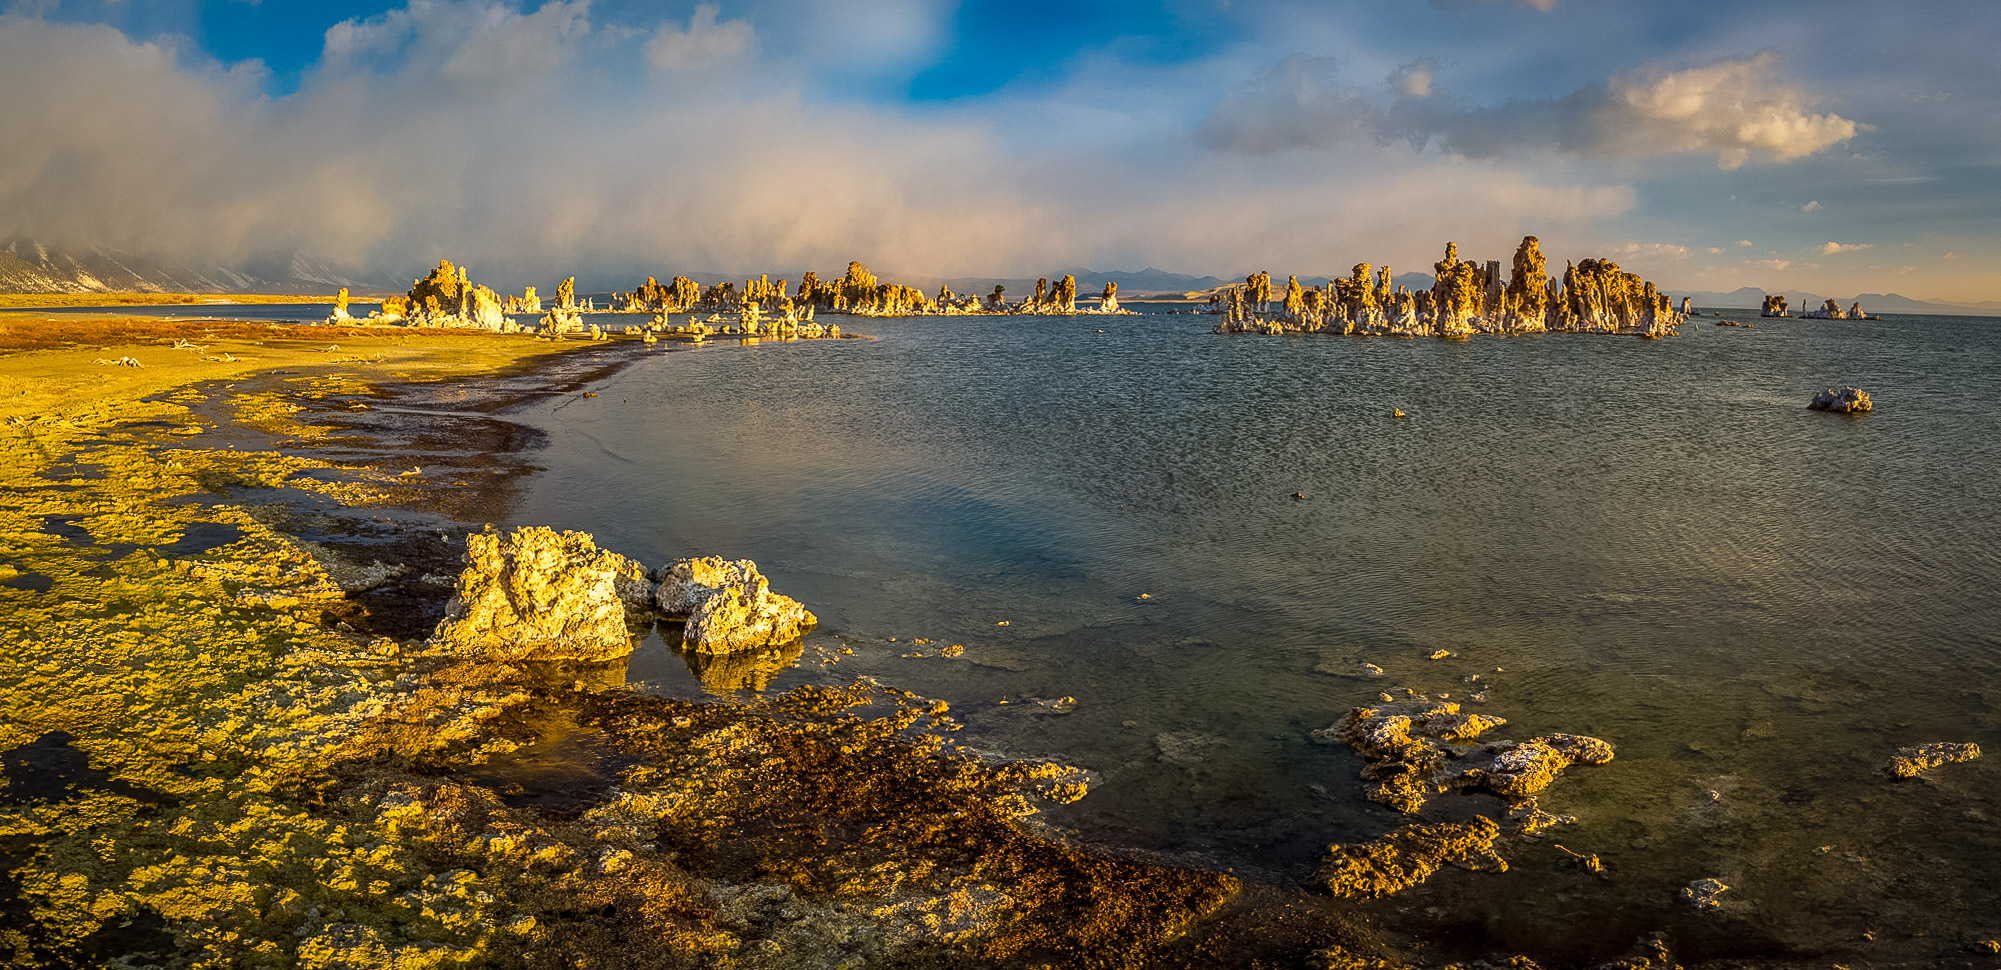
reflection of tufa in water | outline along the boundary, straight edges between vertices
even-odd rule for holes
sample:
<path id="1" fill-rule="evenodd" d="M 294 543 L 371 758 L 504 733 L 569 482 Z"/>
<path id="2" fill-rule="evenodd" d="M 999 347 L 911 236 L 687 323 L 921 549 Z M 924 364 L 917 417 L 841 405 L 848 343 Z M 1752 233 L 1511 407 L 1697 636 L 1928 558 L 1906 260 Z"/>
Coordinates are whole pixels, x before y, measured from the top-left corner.
<path id="1" fill-rule="evenodd" d="M 777 675 L 795 664 L 803 654 L 803 640 L 795 639 L 785 645 L 716 653 L 688 649 L 676 650 L 707 693 L 724 696 L 733 695 L 740 691 L 764 692 Z"/>

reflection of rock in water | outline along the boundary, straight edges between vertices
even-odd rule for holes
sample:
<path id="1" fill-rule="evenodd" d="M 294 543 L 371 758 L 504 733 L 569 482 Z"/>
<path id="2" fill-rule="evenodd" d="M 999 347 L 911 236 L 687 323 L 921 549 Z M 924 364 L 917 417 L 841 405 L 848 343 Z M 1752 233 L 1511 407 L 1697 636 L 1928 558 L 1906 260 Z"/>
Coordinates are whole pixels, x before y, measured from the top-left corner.
<path id="1" fill-rule="evenodd" d="M 803 641 L 795 640 L 783 646 L 716 654 L 687 650 L 676 651 L 686 662 L 690 670 L 701 682 L 706 692 L 714 694 L 732 694 L 740 690 L 765 691 L 777 674 L 797 663 L 803 652 Z"/>
<path id="2" fill-rule="evenodd" d="M 557 662 L 523 663 L 522 668 L 538 679 L 558 688 L 567 688 L 579 684 L 588 690 L 621 689 L 628 681 L 629 659 L 620 659 L 603 663 Z"/>

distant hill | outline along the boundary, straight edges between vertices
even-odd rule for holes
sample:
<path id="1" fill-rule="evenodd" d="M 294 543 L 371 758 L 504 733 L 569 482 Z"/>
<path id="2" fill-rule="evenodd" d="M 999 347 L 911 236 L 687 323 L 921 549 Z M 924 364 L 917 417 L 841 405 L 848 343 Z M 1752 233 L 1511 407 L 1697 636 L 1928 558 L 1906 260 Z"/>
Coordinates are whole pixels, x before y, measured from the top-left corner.
<path id="1" fill-rule="evenodd" d="M 396 280 L 374 278 L 301 255 L 271 265 L 243 270 L 143 258 L 102 246 L 62 249 L 19 238 L 0 244 L 0 292 L 49 294 L 109 292 L 328 294 L 343 286 L 365 291 L 401 289 Z"/>
<path id="2" fill-rule="evenodd" d="M 1918 300 L 1897 294 L 1865 293 L 1836 300 L 1844 308 L 1859 301 L 1865 311 L 1880 313 L 1902 313 L 1964 315 L 2001 315 L 2001 301 L 1986 301 L 1978 303 L 1956 303 Z M 1818 308 L 1829 298 L 1825 295 L 1801 291 L 1768 291 L 1755 287 L 1744 287 L 1726 293 L 1710 292 L 1674 293 L 1676 299 L 1684 295 L 1691 297 L 1696 307 L 1759 309 L 1769 292 L 1776 292 L 1785 296 L 1793 313 Z"/>

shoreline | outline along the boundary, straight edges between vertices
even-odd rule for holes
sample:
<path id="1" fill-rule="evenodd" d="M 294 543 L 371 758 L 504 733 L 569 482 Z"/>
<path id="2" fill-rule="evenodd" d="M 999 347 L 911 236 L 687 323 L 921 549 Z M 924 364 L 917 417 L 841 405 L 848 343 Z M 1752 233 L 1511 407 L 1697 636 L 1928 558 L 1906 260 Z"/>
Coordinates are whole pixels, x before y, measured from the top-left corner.
<path id="1" fill-rule="evenodd" d="M 398 959 L 439 966 L 567 950 L 589 964 L 607 933 L 661 954 L 656 965 L 791 965 L 773 956 L 795 951 L 942 965 L 995 965 L 1038 954 L 1077 965 L 1163 965 L 1161 949 L 1237 894 L 1234 878 L 1068 845 L 1023 825 L 1037 791 L 1055 792 L 1057 766 L 987 765 L 944 741 L 950 718 L 937 704 L 873 683 L 799 690 L 747 704 L 673 701 L 617 689 L 623 675 L 570 668 L 536 670 L 439 656 L 349 603 L 373 565 L 289 533 L 268 506 L 243 499 L 261 490 L 310 493 L 321 509 L 367 520 L 436 517 L 423 485 L 408 489 L 394 470 L 309 457 L 340 434 L 310 422 L 358 402 L 471 381 L 491 386 L 468 410 L 488 414 L 563 390 L 555 347 L 481 335 L 353 337 L 334 367 L 312 347 L 243 340 L 212 343 L 238 359 L 181 368 L 93 368 L 88 355 L 157 346 L 145 343 L 0 356 L 14 481 L 50 480 L 33 505 L 44 527 L 60 520 L 70 541 L 10 557 L 14 578 L 31 577 L 33 609 L 10 594 L 8 638 L 25 643 L 28 628 L 62 630 L 5 672 L 8 710 L 36 712 L 5 726 L 9 766 L 26 750 L 81 766 L 70 785 L 29 792 L 13 781 L 0 797 L 5 860 L 23 879 L 0 944 L 22 965 L 58 965 L 111 948 L 245 964 Z M 625 767 L 583 788 L 601 800 L 540 810 L 537 798 L 570 799 L 565 784 L 541 791 L 512 753 L 581 729 Z M 64 668 L 101 666 L 115 654 L 128 659 L 70 691 L 48 678 Z M 608 375 L 638 355 L 596 353 L 570 382 Z M 282 377 L 325 405 L 311 414 L 271 386 Z M 84 843 L 113 847 L 110 859 L 67 863 Z M 596 896 L 607 909 L 578 913 L 575 898 Z M 797 838 L 813 831 L 823 850 L 802 852 Z M 356 365 L 395 375 L 357 380 Z M 780 896 L 791 916 L 761 912 Z"/>
<path id="2" fill-rule="evenodd" d="M 1086 844 L 1033 818 L 1039 794 L 1068 798 L 1060 765 L 987 762 L 952 742 L 952 712 L 918 695 L 867 681 L 804 687 L 749 702 L 669 699 L 627 689 L 623 666 L 506 665 L 442 656 L 423 644 L 463 544 L 449 541 L 508 501 L 508 483 L 530 473 L 538 441 L 505 416 L 524 403 L 577 391 L 641 359 L 631 342 L 548 342 L 475 333 L 373 329 L 330 353 L 315 340 L 240 340 L 239 358 L 179 370 L 88 366 L 108 352 L 174 353 L 154 342 L 0 356 L 0 389 L 29 371 L 66 389 L 21 396 L 51 408 L 2 414 L 13 482 L 34 482 L 0 539 L 6 563 L 71 565 L 4 575 L 8 637 L 39 648 L 3 671 L 7 710 L 36 712 L 0 737 L 10 784 L 0 788 L 0 855 L 22 886 L 0 905 L 0 946 L 25 965 L 63 965 L 108 947 L 204 955 L 216 965 L 313 965 L 312 961 L 526 964 L 555 953 L 594 965 L 728 966 L 899 965 L 952 966 L 1424 966 L 1466 946 L 1380 936 L 1406 901 L 1361 903 Z M 53 790 L 24 789 L 15 768 L 25 752 L 77 767 Z M 94 401 L 76 401 L 76 381 L 108 377 Z"/>

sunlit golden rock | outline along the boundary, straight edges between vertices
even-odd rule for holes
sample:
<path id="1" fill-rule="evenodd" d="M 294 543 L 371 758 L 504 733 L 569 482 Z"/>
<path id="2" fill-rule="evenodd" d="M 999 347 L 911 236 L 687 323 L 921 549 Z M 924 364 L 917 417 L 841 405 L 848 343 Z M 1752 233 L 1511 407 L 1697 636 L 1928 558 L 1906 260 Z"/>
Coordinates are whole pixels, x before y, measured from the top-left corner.
<path id="1" fill-rule="evenodd" d="M 718 557 L 683 559 L 656 571 L 658 609 L 665 618 L 685 620 L 683 639 L 688 648 L 700 653 L 719 653 L 776 646 L 798 639 L 818 621 L 795 599 L 770 592 L 767 580 L 750 560 L 727 561 Z"/>
<path id="2" fill-rule="evenodd" d="M 1923 772 L 1950 763 L 1960 763 L 1973 761 L 1981 758 L 1982 752 L 1977 744 L 1969 742 L 1935 742 L 1900 749 L 1883 768 L 1886 772 L 1896 778 L 1907 779 L 1916 777 Z"/>
<path id="3" fill-rule="evenodd" d="M 1507 872 L 1508 865 L 1493 849 L 1500 832 L 1498 824 L 1482 815 L 1469 821 L 1404 826 L 1373 842 L 1331 845 L 1318 878 L 1334 896 L 1354 898 L 1371 898 L 1391 895 L 1421 884 L 1449 864 L 1472 871 Z"/>
<path id="4" fill-rule="evenodd" d="M 627 656 L 632 648 L 631 624 L 644 621 L 649 616 L 652 586 L 643 567 L 622 555 L 598 549 L 588 534 L 530 526 L 503 533 L 491 526 L 467 537 L 466 566 L 431 642 L 456 654 L 504 659 L 607 661 Z"/>

